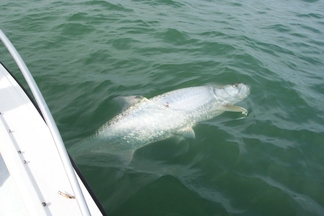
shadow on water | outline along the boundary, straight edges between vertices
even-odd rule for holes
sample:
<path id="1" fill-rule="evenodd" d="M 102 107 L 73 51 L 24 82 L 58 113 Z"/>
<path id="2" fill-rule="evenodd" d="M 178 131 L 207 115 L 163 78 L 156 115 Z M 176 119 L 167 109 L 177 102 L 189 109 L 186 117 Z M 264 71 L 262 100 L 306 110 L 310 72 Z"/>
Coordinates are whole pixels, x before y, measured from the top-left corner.
<path id="1" fill-rule="evenodd" d="M 95 175 L 98 177 L 86 178 L 91 180 L 90 185 L 97 185 L 102 190 L 94 193 L 105 198 L 104 205 L 109 214 L 116 215 L 142 215 L 148 213 L 158 215 L 172 214 L 193 215 L 206 214 L 206 212 L 218 212 L 239 214 L 245 211 L 232 205 L 231 198 L 216 189 L 214 185 L 209 182 L 205 182 L 206 175 L 206 171 L 200 168 L 198 164 L 205 160 L 202 154 L 193 154 L 192 145 L 197 145 L 189 140 L 182 140 L 170 139 L 152 144 L 137 150 L 132 160 L 128 165 L 122 162 L 119 157 L 102 151 L 91 152 L 90 148 L 82 150 L 82 154 L 77 155 L 73 154 L 77 149 L 73 147 L 69 150 L 76 162 L 87 175 Z M 178 202 L 182 202 L 182 208 L 173 208 Z M 109 193 L 108 200 L 106 194 Z M 194 156 L 190 159 L 188 156 Z"/>
<path id="2" fill-rule="evenodd" d="M 313 179 L 313 187 L 304 180 L 311 172 L 299 173 L 300 167 L 311 166 L 301 163 L 304 156 L 299 145 L 291 145 L 279 138 L 271 139 L 254 133 L 259 130 L 254 129 L 251 135 L 249 131 L 251 127 L 257 127 L 260 131 L 264 128 L 256 126 L 253 111 L 248 118 L 242 119 L 235 113 L 224 114 L 217 118 L 217 122 L 209 121 L 195 127 L 196 138 L 184 140 L 170 139 L 162 141 L 137 149 L 130 163 L 124 163 L 119 156 L 113 155 L 104 151 L 104 144 L 101 149 L 92 149 L 95 139 L 89 139 L 87 148 L 78 149 L 78 145 L 72 146 L 69 150 L 87 179 L 109 215 L 117 215 L 213 215 L 217 213 L 223 215 L 250 215 L 256 212 L 265 215 L 294 215 L 296 211 L 307 212 L 313 215 L 320 215 L 324 210 L 318 197 L 320 193 L 313 190 L 322 183 L 319 179 Z M 272 133 L 276 129 L 267 128 L 263 133 Z M 306 192 L 299 189 L 304 187 L 310 189 Z M 270 208 L 274 205 L 279 208 Z M 238 117 L 234 122 L 233 117 Z M 282 133 L 282 139 L 286 139 Z M 291 166 L 297 167 L 291 170 Z M 284 145 L 279 145 L 281 141 Z"/>

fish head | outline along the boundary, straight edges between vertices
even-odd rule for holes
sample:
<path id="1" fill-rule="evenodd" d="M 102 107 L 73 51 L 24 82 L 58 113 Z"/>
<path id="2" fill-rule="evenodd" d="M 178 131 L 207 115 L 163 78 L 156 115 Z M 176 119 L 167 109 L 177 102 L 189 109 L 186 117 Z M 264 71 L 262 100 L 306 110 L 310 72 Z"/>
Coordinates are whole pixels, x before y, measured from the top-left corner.
<path id="1" fill-rule="evenodd" d="M 224 104 L 224 103 L 229 104 L 234 104 L 242 100 L 248 96 L 250 92 L 250 90 L 248 86 L 242 83 L 236 83 L 238 84 L 225 85 L 220 87 L 218 86 L 213 87 L 214 96 L 219 103 Z"/>

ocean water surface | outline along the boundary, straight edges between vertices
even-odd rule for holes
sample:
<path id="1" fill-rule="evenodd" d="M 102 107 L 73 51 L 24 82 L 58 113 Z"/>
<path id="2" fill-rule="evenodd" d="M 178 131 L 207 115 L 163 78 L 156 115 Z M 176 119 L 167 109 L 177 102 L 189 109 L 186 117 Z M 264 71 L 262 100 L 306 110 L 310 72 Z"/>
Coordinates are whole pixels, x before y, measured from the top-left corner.
<path id="1" fill-rule="evenodd" d="M 49 106 L 68 149 L 95 133 L 97 129 L 120 112 L 121 108 L 112 100 L 118 96 L 142 95 L 148 98 L 176 89 L 209 84 L 226 84 L 242 82 L 250 86 L 251 94 L 237 105 L 245 107 L 249 112 L 244 119 L 240 113 L 226 113 L 194 127 L 196 138 L 179 141 L 170 139 L 151 144 L 136 151 L 132 162 L 126 166 L 110 164 L 109 159 L 92 155 L 76 162 L 106 211 L 108 215 L 324 215 L 324 60 L 324 2 L 319 0 L 278 1 L 248 0 L 183 1 L 171 0 L 133 1 L 86 1 L 82 0 L 68 1 L 15 1 L 1 0 L 0 5 L 0 27 L 16 47 L 32 73 Z M 1 46 L 0 59 L 18 78 L 22 77 L 6 50 Z"/>

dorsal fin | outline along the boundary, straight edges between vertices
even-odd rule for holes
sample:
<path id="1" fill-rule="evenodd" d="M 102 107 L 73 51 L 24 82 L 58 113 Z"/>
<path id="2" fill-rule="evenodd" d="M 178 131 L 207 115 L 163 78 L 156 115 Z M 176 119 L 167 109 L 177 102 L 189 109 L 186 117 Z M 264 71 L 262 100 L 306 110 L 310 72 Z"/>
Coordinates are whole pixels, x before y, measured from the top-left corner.
<path id="1" fill-rule="evenodd" d="M 125 110 L 131 106 L 137 103 L 138 103 L 144 99 L 146 98 L 140 95 L 135 95 L 133 96 L 120 96 L 113 99 L 121 106 L 123 110 Z"/>

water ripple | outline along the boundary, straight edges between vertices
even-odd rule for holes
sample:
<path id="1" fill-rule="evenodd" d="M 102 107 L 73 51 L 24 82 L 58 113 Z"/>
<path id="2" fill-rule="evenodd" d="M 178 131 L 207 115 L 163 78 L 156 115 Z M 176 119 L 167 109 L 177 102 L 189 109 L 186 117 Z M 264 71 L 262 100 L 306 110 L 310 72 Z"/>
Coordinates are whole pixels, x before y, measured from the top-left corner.
<path id="1" fill-rule="evenodd" d="M 34 3 L 23 1 L 18 2 L 4 0 L 0 2 L 1 12 L 0 26 L 14 44 L 28 65 L 45 97 L 68 147 L 91 135 L 99 127 L 121 111 L 120 107 L 113 100 L 116 96 L 141 95 L 149 98 L 168 91 L 185 87 L 215 83 L 220 84 L 243 82 L 251 86 L 251 95 L 238 105 L 248 108 L 249 114 L 244 118 L 236 113 L 225 113 L 218 117 L 195 127 L 196 139 L 178 142 L 170 140 L 153 144 L 137 151 L 131 167 L 113 167 L 104 156 L 84 158 L 80 163 L 81 168 L 107 211 L 112 214 L 123 213 L 124 209 L 142 214 L 149 204 L 154 215 L 174 212 L 181 214 L 189 213 L 200 215 L 230 214 L 235 215 L 323 215 L 324 171 L 323 142 L 324 138 L 324 105 L 323 69 L 324 41 L 323 2 L 314 0 L 306 0 L 293 2 L 232 0 L 228 1 L 157 0 L 151 1 L 88 1 L 80 0 L 71 2 L 54 0 Z M 1 59 L 15 74 L 19 72 L 1 46 Z M 168 204 L 171 196 L 174 203 L 178 203 L 177 208 Z M 154 200 L 159 200 L 160 207 Z"/>

